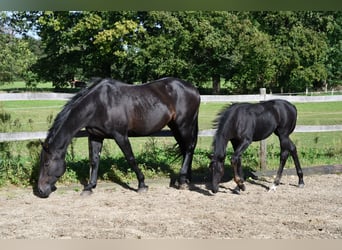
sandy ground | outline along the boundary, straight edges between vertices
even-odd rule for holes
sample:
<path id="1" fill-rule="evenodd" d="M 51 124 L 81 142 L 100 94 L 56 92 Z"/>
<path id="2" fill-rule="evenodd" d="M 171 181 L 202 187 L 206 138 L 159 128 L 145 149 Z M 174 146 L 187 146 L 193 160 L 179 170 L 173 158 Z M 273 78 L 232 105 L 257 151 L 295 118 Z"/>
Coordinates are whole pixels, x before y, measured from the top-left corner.
<path id="1" fill-rule="evenodd" d="M 42 199 L 33 195 L 32 188 L 4 188 L 0 190 L 0 231 L 1 239 L 144 239 L 233 239 L 342 239 L 342 174 L 328 174 L 324 175 L 313 175 L 304 177 L 306 186 L 302 189 L 296 187 L 298 179 L 293 175 L 283 175 L 282 183 L 275 192 L 268 192 L 267 187 L 271 186 L 274 177 L 266 177 L 256 181 L 252 180 L 246 183 L 246 191 L 237 196 L 230 191 L 236 185 L 231 181 L 222 183 L 219 192 L 214 195 L 207 189 L 207 183 L 192 184 L 190 190 L 180 190 L 170 187 L 167 180 L 146 180 L 150 190 L 146 193 L 139 194 L 126 187 L 113 183 L 100 182 L 91 196 L 80 196 L 81 185 L 63 186 L 57 182 L 58 190 L 47 199 Z M 136 183 L 130 183 L 131 188 L 136 188 Z"/>

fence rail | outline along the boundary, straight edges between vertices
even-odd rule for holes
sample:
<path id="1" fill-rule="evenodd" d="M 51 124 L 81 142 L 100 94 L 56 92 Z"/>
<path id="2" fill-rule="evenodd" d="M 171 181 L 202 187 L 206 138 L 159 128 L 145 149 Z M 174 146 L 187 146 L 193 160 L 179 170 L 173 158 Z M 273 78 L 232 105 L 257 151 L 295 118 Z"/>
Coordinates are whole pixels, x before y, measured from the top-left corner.
<path id="1" fill-rule="evenodd" d="M 298 96 L 270 94 L 265 94 L 265 89 L 261 89 L 259 95 L 201 95 L 201 103 L 214 102 L 254 102 L 262 100 L 281 99 L 287 100 L 291 102 L 325 102 L 342 101 L 342 95 L 316 96 Z M 26 93 L 0 93 L 0 101 L 29 100 L 68 100 L 74 96 L 74 94 L 60 93 L 36 93 L 28 92 Z M 48 133 L 43 131 L 39 131 L 37 132 L 22 132 L 0 133 L 0 142 L 13 141 L 33 140 L 38 139 L 44 139 Z M 325 132 L 342 131 L 342 125 L 308 126 L 298 125 L 294 132 Z M 170 130 L 164 130 L 150 136 L 162 137 L 173 136 Z M 198 136 L 213 136 L 215 132 L 214 128 L 213 129 L 199 131 Z M 77 132 L 76 137 L 86 137 L 88 133 L 84 130 Z"/>
<path id="2" fill-rule="evenodd" d="M 270 94 L 266 94 L 262 96 L 259 94 L 252 95 L 201 95 L 201 102 L 253 102 L 263 100 L 279 99 L 283 99 L 287 100 L 291 102 L 327 102 L 342 101 L 342 95 L 324 95 L 320 96 L 300 95 L 292 95 Z M 0 101 L 8 101 L 31 100 L 68 100 L 74 96 L 74 94 L 66 93 L 40 93 L 29 92 L 25 93 L 0 93 Z"/>
<path id="3" fill-rule="evenodd" d="M 32 140 L 45 139 L 48 133 L 43 131 L 39 131 L 37 132 L 20 132 L 4 133 L 0 133 L 0 142 L 19 141 Z M 315 126 L 307 125 L 309 126 L 303 125 L 297 125 L 294 132 L 304 133 L 309 132 L 331 132 L 342 131 L 342 125 L 321 125 Z M 171 130 L 162 130 L 162 131 L 155 133 L 150 136 L 154 137 L 168 137 L 173 136 Z M 203 130 L 199 131 L 198 136 L 203 137 L 207 137 L 214 136 L 216 129 L 209 129 L 207 130 Z M 75 137 L 87 137 L 88 133 L 84 130 L 82 130 L 77 133 Z"/>

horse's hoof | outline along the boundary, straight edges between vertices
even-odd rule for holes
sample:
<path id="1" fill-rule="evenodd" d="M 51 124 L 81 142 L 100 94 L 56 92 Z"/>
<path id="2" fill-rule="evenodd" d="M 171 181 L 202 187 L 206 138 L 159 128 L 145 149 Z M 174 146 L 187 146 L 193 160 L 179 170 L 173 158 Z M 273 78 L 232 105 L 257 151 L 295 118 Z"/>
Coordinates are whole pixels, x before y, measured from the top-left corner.
<path id="1" fill-rule="evenodd" d="M 304 183 L 301 183 L 297 186 L 300 188 L 304 188 Z"/>
<path id="2" fill-rule="evenodd" d="M 92 190 L 83 190 L 80 195 L 80 196 L 85 197 L 85 196 L 89 196 L 93 193 Z"/>
<path id="3" fill-rule="evenodd" d="M 244 184 L 240 184 L 239 187 L 243 192 L 244 190 L 245 192 L 246 188 Z"/>
<path id="4" fill-rule="evenodd" d="M 188 190 L 189 188 L 188 184 L 184 183 L 179 185 L 179 190 Z"/>
<path id="5" fill-rule="evenodd" d="M 231 189 L 232 193 L 235 194 L 240 195 L 240 188 L 241 187 L 237 186 L 233 189 Z"/>
<path id="6" fill-rule="evenodd" d="M 137 192 L 140 193 L 146 193 L 148 190 L 148 186 L 146 186 L 138 188 Z"/>

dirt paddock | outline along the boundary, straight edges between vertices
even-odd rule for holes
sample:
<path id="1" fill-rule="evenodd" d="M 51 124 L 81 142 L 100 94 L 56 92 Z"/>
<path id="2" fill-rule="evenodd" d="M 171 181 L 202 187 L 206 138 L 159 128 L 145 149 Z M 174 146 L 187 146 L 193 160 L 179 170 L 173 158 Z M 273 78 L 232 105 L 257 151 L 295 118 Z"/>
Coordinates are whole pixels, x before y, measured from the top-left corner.
<path id="1" fill-rule="evenodd" d="M 233 181 L 224 182 L 220 186 L 219 192 L 214 195 L 208 190 L 205 183 L 193 184 L 189 190 L 180 190 L 170 187 L 167 180 L 146 180 L 150 190 L 146 193 L 141 194 L 114 183 L 108 183 L 100 182 L 92 195 L 85 197 L 80 196 L 81 185 L 63 186 L 57 182 L 58 190 L 47 199 L 41 199 L 34 196 L 31 188 L 4 188 L 0 190 L 0 239 L 110 239 L 222 239 L 342 239 L 342 174 L 325 174 L 304 176 L 305 186 L 302 190 L 296 187 L 298 179 L 296 175 L 283 175 L 282 183 L 275 192 L 268 192 L 267 187 L 272 185 L 273 176 L 265 177 L 260 180 L 246 182 L 246 191 L 238 195 L 232 193 L 230 189 L 235 187 Z M 131 188 L 136 188 L 136 183 L 130 183 Z"/>

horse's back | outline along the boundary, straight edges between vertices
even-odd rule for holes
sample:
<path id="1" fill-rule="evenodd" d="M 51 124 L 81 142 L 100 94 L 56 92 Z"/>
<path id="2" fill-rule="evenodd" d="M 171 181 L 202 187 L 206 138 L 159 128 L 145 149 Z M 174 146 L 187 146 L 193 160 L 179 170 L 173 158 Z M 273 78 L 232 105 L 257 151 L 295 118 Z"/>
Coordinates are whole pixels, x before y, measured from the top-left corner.
<path id="1" fill-rule="evenodd" d="M 152 82 L 147 83 L 147 85 L 152 86 L 156 85 L 160 88 L 164 89 L 165 87 L 168 91 L 172 91 L 180 98 L 189 97 L 193 97 L 199 101 L 200 99 L 200 95 L 197 89 L 190 83 L 184 80 L 178 78 L 172 77 L 166 77 L 154 81 Z"/>
<path id="2" fill-rule="evenodd" d="M 178 78 L 172 77 L 165 77 L 146 84 L 151 88 L 157 87 L 160 91 L 161 99 L 165 99 L 165 95 L 169 95 L 170 101 L 174 101 L 174 107 L 177 111 L 177 109 L 185 109 L 190 113 L 194 112 L 198 112 L 199 107 L 200 103 L 200 95 L 197 89 L 190 83 L 184 80 Z M 184 112 L 179 112 L 182 113 Z"/>

